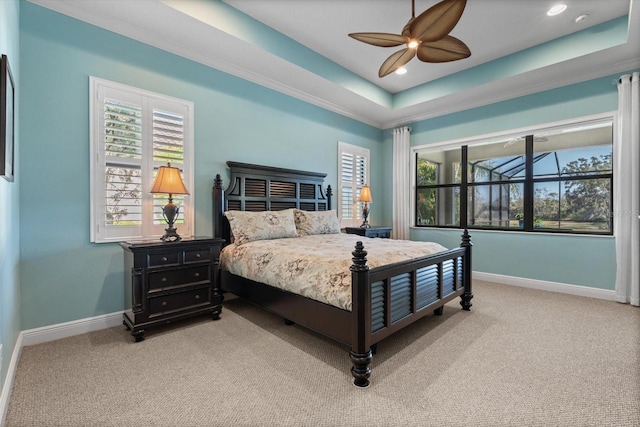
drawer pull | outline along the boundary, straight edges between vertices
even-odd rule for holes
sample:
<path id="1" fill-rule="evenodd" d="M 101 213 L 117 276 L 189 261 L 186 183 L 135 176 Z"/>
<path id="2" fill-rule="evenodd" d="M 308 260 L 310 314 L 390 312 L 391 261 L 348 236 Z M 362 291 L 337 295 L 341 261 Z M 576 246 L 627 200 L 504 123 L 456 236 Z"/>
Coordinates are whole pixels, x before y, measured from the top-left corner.
<path id="1" fill-rule="evenodd" d="M 197 258 L 200 258 L 201 256 L 202 255 L 198 253 L 194 256 Z"/>
<path id="2" fill-rule="evenodd" d="M 168 302 L 164 301 L 161 303 L 161 307 L 162 305 L 163 307 L 167 305 L 167 303 Z"/>
<path id="3" fill-rule="evenodd" d="M 196 301 L 197 300 L 201 297 L 197 294 L 195 296 Z"/>
<path id="4" fill-rule="evenodd" d="M 161 260 L 163 262 L 167 262 L 168 261 L 167 257 L 162 257 Z"/>
<path id="5" fill-rule="evenodd" d="M 200 277 L 200 274 L 199 273 L 195 273 L 194 276 L 196 278 Z"/>
<path id="6" fill-rule="evenodd" d="M 166 277 L 162 277 L 161 280 L 162 282 L 166 282 L 167 280 L 167 278 Z"/>

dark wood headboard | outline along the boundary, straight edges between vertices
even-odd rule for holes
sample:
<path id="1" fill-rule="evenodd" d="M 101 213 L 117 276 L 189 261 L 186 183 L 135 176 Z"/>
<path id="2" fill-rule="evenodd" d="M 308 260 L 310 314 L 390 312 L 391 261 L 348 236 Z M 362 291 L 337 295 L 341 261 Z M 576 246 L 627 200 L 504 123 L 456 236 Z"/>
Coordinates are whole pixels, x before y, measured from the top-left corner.
<path id="1" fill-rule="evenodd" d="M 231 173 L 229 187 L 223 191 L 221 176 L 216 174 L 213 189 L 213 214 L 214 236 L 224 238 L 228 243 L 230 239 L 230 233 L 229 224 L 223 212 L 230 210 L 250 211 L 281 210 L 292 208 L 310 211 L 318 211 L 331 210 L 332 189 L 329 185 L 325 194 L 323 190 L 324 180 L 327 174 L 227 161 Z"/>

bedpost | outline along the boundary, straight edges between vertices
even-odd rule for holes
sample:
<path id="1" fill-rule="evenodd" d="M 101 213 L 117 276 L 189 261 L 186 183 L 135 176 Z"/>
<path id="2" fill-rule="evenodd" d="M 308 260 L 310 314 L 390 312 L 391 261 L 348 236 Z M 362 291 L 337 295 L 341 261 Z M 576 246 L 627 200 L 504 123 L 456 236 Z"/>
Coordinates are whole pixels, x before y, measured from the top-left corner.
<path id="1" fill-rule="evenodd" d="M 213 210 L 214 237 L 219 238 L 224 237 L 223 228 L 223 220 L 222 216 L 224 211 L 224 192 L 222 186 L 222 180 L 220 174 L 216 174 L 214 181 L 213 189 L 212 194 Z"/>
<path id="2" fill-rule="evenodd" d="M 352 259 L 353 263 L 350 269 L 352 273 L 352 330 L 350 358 L 353 364 L 351 371 L 354 378 L 354 384 L 359 387 L 365 387 L 370 384 L 369 379 L 371 372 L 370 364 L 372 360 L 372 352 L 370 346 L 371 316 L 371 291 L 369 283 L 369 268 L 366 264 L 367 260 L 366 256 L 367 254 L 361 241 L 357 241 Z"/>
<path id="3" fill-rule="evenodd" d="M 328 185 L 327 188 L 326 192 L 327 198 L 327 210 L 331 210 L 332 208 L 332 189 L 330 185 Z"/>
<path id="4" fill-rule="evenodd" d="M 472 264 L 471 251 L 473 244 L 472 244 L 470 235 L 465 227 L 462 237 L 461 247 L 465 247 L 465 253 L 463 261 L 463 282 L 465 291 L 461 297 L 460 306 L 461 304 L 463 310 L 469 311 L 472 305 L 471 300 L 473 298 L 472 287 Z"/>

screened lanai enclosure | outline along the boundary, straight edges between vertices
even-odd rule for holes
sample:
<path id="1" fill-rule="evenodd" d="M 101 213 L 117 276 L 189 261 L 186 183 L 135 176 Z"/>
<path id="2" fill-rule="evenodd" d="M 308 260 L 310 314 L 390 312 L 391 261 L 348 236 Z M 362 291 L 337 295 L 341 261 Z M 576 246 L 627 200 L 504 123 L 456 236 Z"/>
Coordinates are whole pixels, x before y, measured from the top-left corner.
<path id="1" fill-rule="evenodd" d="M 527 135 L 475 142 L 453 148 L 425 149 L 416 153 L 415 226 L 461 227 L 529 231 L 549 231 L 577 233 L 611 234 L 613 229 L 611 210 L 613 190 L 613 167 L 612 163 L 613 133 L 612 120 L 606 119 L 539 131 Z M 466 166 L 464 175 L 462 165 Z"/>

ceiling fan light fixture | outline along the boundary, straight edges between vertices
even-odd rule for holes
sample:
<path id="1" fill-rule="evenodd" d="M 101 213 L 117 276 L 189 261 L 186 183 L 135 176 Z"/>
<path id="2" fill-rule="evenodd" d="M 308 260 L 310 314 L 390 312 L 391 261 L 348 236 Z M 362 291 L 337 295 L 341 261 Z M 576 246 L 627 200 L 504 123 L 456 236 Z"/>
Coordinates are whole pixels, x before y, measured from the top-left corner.
<path id="1" fill-rule="evenodd" d="M 565 4 L 557 4 L 552 7 L 547 11 L 547 15 L 550 16 L 555 16 L 562 13 L 563 12 L 567 9 L 567 5 Z"/>
<path id="2" fill-rule="evenodd" d="M 407 73 L 407 69 L 404 67 L 400 67 L 394 72 L 398 75 L 403 75 Z"/>
<path id="3" fill-rule="evenodd" d="M 457 24 L 463 13 L 467 0 L 443 0 L 415 17 L 415 0 L 412 0 L 412 17 L 403 29 L 401 34 L 367 32 L 363 33 L 353 33 L 347 34 L 352 38 L 365 43 L 380 47 L 392 47 L 405 45 L 405 48 L 394 53 L 385 60 L 378 71 L 378 76 L 381 78 L 386 76 L 402 67 L 416 56 L 421 62 L 438 63 L 456 61 L 469 57 L 471 53 L 468 47 L 460 40 L 449 35 L 451 31 Z"/>

